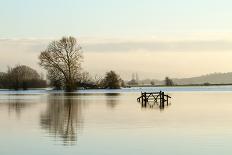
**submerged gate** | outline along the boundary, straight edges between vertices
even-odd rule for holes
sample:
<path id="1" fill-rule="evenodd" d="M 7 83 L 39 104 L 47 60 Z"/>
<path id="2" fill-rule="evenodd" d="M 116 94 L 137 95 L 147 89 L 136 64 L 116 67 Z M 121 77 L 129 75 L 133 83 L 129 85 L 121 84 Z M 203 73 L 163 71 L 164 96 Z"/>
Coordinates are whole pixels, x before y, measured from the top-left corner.
<path id="1" fill-rule="evenodd" d="M 142 106 L 147 106 L 148 101 L 149 102 L 153 102 L 159 104 L 160 108 L 164 108 L 166 102 L 167 107 L 169 104 L 169 98 L 171 98 L 170 96 L 165 94 L 165 93 L 161 91 L 159 92 L 141 92 L 141 96 L 137 98 L 137 101 L 142 103 Z"/>

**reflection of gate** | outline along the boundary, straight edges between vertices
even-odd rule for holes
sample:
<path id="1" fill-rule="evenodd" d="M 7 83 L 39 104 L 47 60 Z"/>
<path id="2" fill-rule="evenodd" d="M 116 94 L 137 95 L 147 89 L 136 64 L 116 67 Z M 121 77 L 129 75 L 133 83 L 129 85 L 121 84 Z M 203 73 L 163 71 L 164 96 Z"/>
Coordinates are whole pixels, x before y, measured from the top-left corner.
<path id="1" fill-rule="evenodd" d="M 142 102 L 142 106 L 144 105 L 145 107 L 147 103 L 153 101 L 151 102 L 158 103 L 159 103 L 159 105 L 162 109 L 164 106 L 166 101 L 167 106 L 169 103 L 169 98 L 172 98 L 168 95 L 165 95 L 164 92 L 160 91 L 161 92 L 141 92 L 141 96 L 137 98 L 138 103 L 139 102 Z"/>

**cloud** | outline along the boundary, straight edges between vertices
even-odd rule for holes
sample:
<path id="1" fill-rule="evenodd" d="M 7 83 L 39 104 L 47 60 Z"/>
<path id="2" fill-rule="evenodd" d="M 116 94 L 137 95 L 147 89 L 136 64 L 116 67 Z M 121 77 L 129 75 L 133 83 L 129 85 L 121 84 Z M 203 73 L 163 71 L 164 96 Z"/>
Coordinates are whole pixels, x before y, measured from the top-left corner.
<path id="1" fill-rule="evenodd" d="M 47 45 L 49 41 L 48 40 L 34 39 L 0 39 L 0 52 L 10 53 L 23 52 L 37 52 L 43 50 Z"/>
<path id="2" fill-rule="evenodd" d="M 210 51 L 232 51 L 232 42 L 230 41 L 217 40 L 213 41 L 161 41 L 158 40 L 154 41 L 135 41 L 131 40 L 133 41 L 126 41 L 122 42 L 122 41 L 118 42 L 92 43 L 88 43 L 83 45 L 83 46 L 86 51 L 97 52 L 127 52 L 140 51 L 145 50 L 143 51 L 157 52 L 161 52 L 165 51 L 172 52 L 170 51 L 177 52 L 175 51 L 184 52 L 193 51 L 197 52 Z"/>
<path id="3" fill-rule="evenodd" d="M 213 51 L 211 52 L 220 51 L 218 52 L 225 51 L 232 51 L 232 41 L 228 40 L 169 40 L 147 39 L 120 39 L 110 38 L 100 39 L 92 38 L 94 39 L 88 38 L 77 38 L 83 48 L 84 52 L 130 52 L 139 51 L 162 52 L 190 52 L 188 51 L 195 52 L 206 52 Z M 44 50 L 49 43 L 55 39 L 42 39 L 30 38 L 28 39 L 0 39 L 0 51 L 13 52 L 17 51 L 32 52 L 38 52 Z"/>

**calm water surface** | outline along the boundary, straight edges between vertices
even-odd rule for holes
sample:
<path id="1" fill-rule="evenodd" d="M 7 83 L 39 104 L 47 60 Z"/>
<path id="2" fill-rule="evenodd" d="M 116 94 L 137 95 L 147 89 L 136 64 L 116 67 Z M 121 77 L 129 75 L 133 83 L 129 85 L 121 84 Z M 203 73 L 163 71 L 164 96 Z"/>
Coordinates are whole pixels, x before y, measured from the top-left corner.
<path id="1" fill-rule="evenodd" d="M 159 88 L 139 88 L 116 90 L 85 90 L 75 93 L 65 94 L 61 92 L 47 91 L 0 91 L 0 155 L 49 155 L 53 154 L 62 155 L 74 154 L 89 155 L 140 155 L 145 154 L 176 155 L 216 155 L 220 154 L 227 155 L 232 155 L 232 86 L 225 86 L 223 87 L 197 87 Z M 162 109 L 157 106 L 152 106 L 142 107 L 136 100 L 141 91 L 152 91 L 165 90 L 172 97 L 171 104 Z"/>

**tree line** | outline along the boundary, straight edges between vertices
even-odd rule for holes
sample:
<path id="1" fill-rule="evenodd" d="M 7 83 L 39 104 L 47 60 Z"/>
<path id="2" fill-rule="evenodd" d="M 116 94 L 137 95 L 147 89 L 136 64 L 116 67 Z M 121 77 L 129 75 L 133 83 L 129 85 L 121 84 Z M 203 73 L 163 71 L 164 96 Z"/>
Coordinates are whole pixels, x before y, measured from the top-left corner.
<path id="1" fill-rule="evenodd" d="M 7 72 L 0 72 L 0 89 L 26 90 L 33 88 L 42 88 L 51 87 L 57 90 L 65 90 L 65 83 L 62 81 L 56 78 L 49 73 L 47 76 L 48 80 L 43 79 L 43 75 L 39 75 L 37 71 L 25 65 L 18 65 L 14 67 L 13 68 L 9 67 Z M 84 72 L 79 75 L 78 79 L 74 79 L 73 88 L 78 89 L 76 88 L 95 89 L 103 88 L 112 89 L 117 89 L 121 87 L 125 86 L 124 82 L 120 77 L 115 71 L 110 71 L 105 74 L 105 77 L 101 77 L 95 76 L 93 79 L 88 72 Z"/>
<path id="2" fill-rule="evenodd" d="M 73 86 L 74 90 L 83 88 L 84 89 L 118 89 L 125 86 L 124 82 L 120 77 L 115 71 L 108 71 L 110 72 L 106 72 L 104 77 L 98 76 L 93 77 L 87 72 L 80 73 L 79 77 L 76 79 L 74 79 L 74 81 Z M 53 79 L 55 78 L 50 78 L 51 75 L 48 75 L 48 79 L 51 87 L 52 87 L 57 90 L 61 90 L 72 91 L 69 89 L 67 90 L 66 84 L 65 81 L 61 80 Z"/>
<path id="3" fill-rule="evenodd" d="M 63 37 L 62 39 L 53 41 L 48 44 L 47 48 L 40 53 L 39 57 L 39 65 L 45 69 L 47 73 L 47 77 L 48 83 L 39 75 L 37 71 L 33 69 L 28 66 L 22 65 L 18 65 L 12 68 L 9 67 L 7 72 L 0 73 L 0 89 L 12 89 L 19 90 L 17 89 L 39 88 L 44 88 L 48 86 L 58 90 L 64 90 L 69 92 L 74 91 L 78 88 L 101 88 L 116 89 L 125 86 L 125 83 L 115 71 L 110 71 L 106 73 L 104 77 L 97 77 L 99 76 L 92 77 L 88 72 L 84 71 L 82 67 L 83 57 L 83 53 L 82 48 L 74 37 Z M 170 78 L 166 77 L 165 84 L 169 86 L 174 85 Z M 153 81 L 152 85 L 156 85 Z M 130 86 L 130 81 L 128 83 Z"/>

